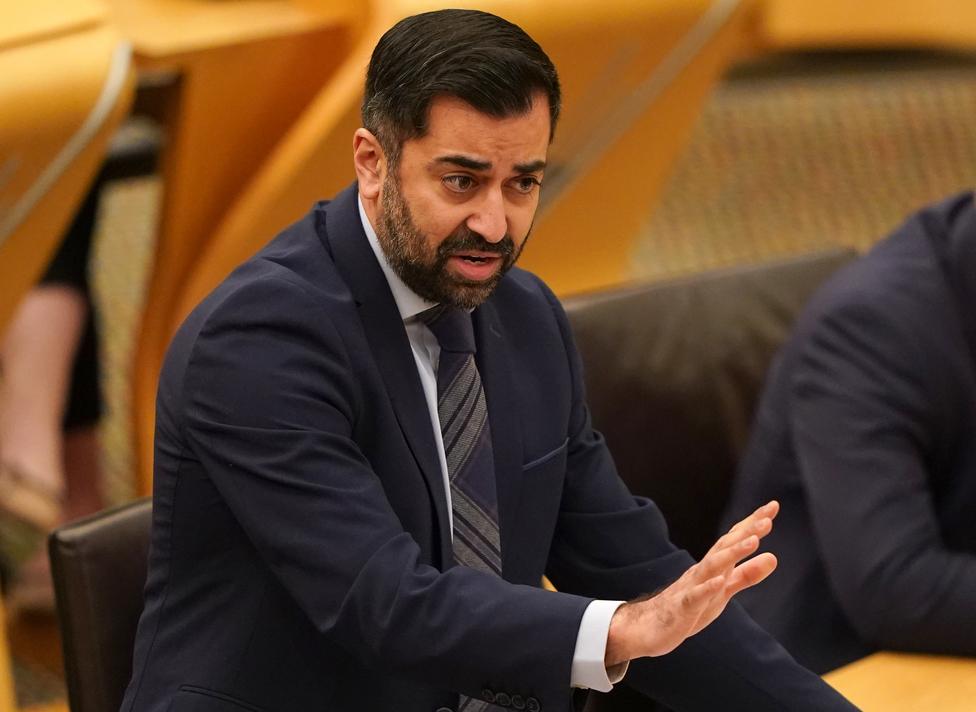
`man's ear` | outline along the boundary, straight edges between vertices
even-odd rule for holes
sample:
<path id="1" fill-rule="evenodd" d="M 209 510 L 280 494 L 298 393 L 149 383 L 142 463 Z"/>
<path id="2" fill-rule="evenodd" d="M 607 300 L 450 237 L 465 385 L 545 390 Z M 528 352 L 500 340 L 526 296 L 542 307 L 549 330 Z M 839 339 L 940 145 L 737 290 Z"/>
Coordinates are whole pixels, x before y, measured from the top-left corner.
<path id="1" fill-rule="evenodd" d="M 387 168 L 387 163 L 385 155 L 376 136 L 365 128 L 358 128 L 354 134 L 354 165 L 358 181 L 360 194 L 367 200 L 377 200 Z"/>

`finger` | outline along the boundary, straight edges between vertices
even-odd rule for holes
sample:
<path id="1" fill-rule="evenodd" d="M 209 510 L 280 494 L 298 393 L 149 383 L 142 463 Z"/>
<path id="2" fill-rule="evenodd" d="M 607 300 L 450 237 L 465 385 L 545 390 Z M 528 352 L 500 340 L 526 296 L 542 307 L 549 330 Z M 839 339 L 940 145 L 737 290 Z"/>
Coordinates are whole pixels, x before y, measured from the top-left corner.
<path id="1" fill-rule="evenodd" d="M 732 573 L 726 579 L 725 593 L 730 598 L 743 590 L 759 583 L 769 576 L 777 568 L 778 561 L 773 553 L 765 552 L 736 566 Z"/>
<path id="2" fill-rule="evenodd" d="M 773 500 L 758 508 L 752 513 L 732 526 L 728 532 L 720 538 L 710 550 L 712 551 L 733 546 L 743 538 L 755 533 L 761 537 L 766 535 L 771 529 L 771 523 L 778 513 L 780 508 L 777 501 Z M 767 524 L 764 520 L 769 520 Z"/>
<path id="3" fill-rule="evenodd" d="M 756 519 L 751 519 L 746 526 L 741 526 L 725 535 L 709 550 L 708 555 L 712 555 L 727 549 L 736 549 L 745 541 L 751 537 L 763 538 L 772 531 L 772 520 L 767 517 Z"/>
<path id="4" fill-rule="evenodd" d="M 710 550 L 711 551 L 726 548 L 734 545 L 745 536 L 751 534 L 757 521 L 763 518 L 764 509 L 766 505 L 764 505 L 745 518 L 741 520 L 731 527 L 726 534 L 719 538 Z"/>
<path id="5" fill-rule="evenodd" d="M 772 500 L 759 507 L 746 517 L 737 523 L 730 529 L 730 533 L 748 528 L 756 521 L 763 519 L 774 519 L 778 513 L 780 508 L 778 501 Z"/>
<path id="6" fill-rule="evenodd" d="M 723 549 L 709 553 L 693 568 L 692 579 L 699 581 L 704 581 L 718 575 L 728 575 L 738 562 L 753 554 L 757 550 L 759 543 L 759 536 L 753 534 L 738 542 L 733 546 L 729 546 Z"/>

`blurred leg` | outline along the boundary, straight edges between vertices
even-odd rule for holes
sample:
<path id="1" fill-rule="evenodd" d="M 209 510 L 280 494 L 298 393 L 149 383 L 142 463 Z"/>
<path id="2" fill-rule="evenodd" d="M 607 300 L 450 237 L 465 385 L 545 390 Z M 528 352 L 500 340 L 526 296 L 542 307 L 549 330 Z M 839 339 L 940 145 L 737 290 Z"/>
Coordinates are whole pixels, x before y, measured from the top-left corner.
<path id="1" fill-rule="evenodd" d="M 12 576 L 17 587 L 42 591 L 41 600 L 50 600 L 50 580 L 44 543 L 47 533 L 67 516 L 97 510 L 101 502 L 97 471 L 97 443 L 95 429 L 101 410 L 97 368 L 97 341 L 91 311 L 88 278 L 88 261 L 102 182 L 99 178 L 88 193 L 39 284 L 23 299 L 0 342 L 0 550 L 5 574 Z"/>
<path id="2" fill-rule="evenodd" d="M 35 484 L 53 494 L 62 494 L 65 489 L 62 440 L 62 422 L 72 365 L 87 314 L 86 298 L 73 287 L 52 284 L 38 286 L 25 297 L 0 345 L 0 462 L 23 478 L 25 485 Z"/>

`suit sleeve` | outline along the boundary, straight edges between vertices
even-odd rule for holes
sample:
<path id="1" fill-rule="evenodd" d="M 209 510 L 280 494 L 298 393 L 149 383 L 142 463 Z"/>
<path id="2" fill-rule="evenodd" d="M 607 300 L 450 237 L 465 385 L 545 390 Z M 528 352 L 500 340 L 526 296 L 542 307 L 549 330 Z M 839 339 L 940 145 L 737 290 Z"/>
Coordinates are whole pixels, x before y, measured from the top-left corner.
<path id="1" fill-rule="evenodd" d="M 651 500 L 631 495 L 621 481 L 602 436 L 592 428 L 586 405 L 581 363 L 564 313 L 554 297 L 550 297 L 566 346 L 573 381 L 574 399 L 571 418 L 567 477 L 557 530 L 550 557 L 549 576 L 557 588 L 597 598 L 628 599 L 665 588 L 695 562 L 688 553 L 671 544 L 663 516 Z M 801 666 L 733 601 L 716 621 L 667 655 L 633 661 L 624 682 L 647 696 L 659 700 L 675 710 L 703 712 L 721 708 L 796 712 L 856 709 L 817 676 Z"/>
<path id="2" fill-rule="evenodd" d="M 323 636 L 344 648 L 366 666 L 412 677 L 424 683 L 478 697 L 484 687 L 497 687 L 537 698 L 544 709 L 566 709 L 571 702 L 570 669 L 578 625 L 589 599 L 512 584 L 462 566 L 443 573 L 420 562 L 419 546 L 400 524 L 373 469 L 356 443 L 355 432 L 365 402 L 346 346 L 319 302 L 288 282 L 266 280 L 229 295 L 200 330 L 187 366 L 183 389 L 184 436 L 192 456 L 200 459 L 221 495 L 258 552 Z"/>
<path id="3" fill-rule="evenodd" d="M 941 538 L 931 484 L 933 463 L 927 458 L 941 429 L 940 418 L 956 394 L 940 393 L 940 368 L 926 351 L 920 333 L 905 316 L 868 304 L 853 302 L 834 309 L 821 319 L 804 343 L 791 385 L 791 411 L 794 415 L 794 442 L 815 532 L 830 584 L 849 620 L 863 639 L 880 648 L 963 654 L 976 654 L 976 556 L 948 549 Z"/>

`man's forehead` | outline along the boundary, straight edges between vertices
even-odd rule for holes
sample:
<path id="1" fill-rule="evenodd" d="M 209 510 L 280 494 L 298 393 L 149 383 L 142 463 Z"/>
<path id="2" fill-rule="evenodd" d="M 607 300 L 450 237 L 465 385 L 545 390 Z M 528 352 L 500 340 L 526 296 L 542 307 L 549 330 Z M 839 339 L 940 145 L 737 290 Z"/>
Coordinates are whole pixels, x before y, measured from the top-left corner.
<path id="1" fill-rule="evenodd" d="M 548 103 L 544 95 L 538 94 L 527 112 L 499 117 L 483 112 L 459 98 L 451 96 L 436 97 L 431 103 L 428 114 L 427 130 L 424 135 L 404 142 L 404 149 L 414 148 L 424 153 L 426 161 L 438 164 L 452 164 L 473 170 L 486 170 L 499 167 L 506 169 L 516 167 L 525 172 L 531 172 L 544 166 L 549 144 L 550 122 Z"/>

